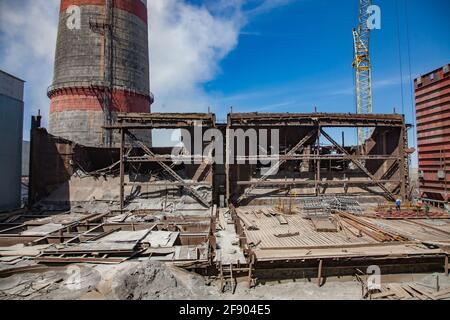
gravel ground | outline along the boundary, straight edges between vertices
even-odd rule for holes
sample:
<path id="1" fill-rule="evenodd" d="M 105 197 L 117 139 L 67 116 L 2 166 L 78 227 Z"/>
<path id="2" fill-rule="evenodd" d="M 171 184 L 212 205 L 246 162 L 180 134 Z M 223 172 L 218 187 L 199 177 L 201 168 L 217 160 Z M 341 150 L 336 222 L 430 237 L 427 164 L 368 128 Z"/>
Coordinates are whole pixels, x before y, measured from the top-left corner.
<path id="1" fill-rule="evenodd" d="M 219 292 L 218 284 L 203 277 L 166 264 L 154 262 L 129 262 L 118 265 L 77 265 L 41 273 L 18 274 L 8 278 L 0 279 L 0 300 L 74 300 L 78 299 L 99 300 L 211 300 L 357 300 L 362 299 L 361 286 L 358 282 L 348 278 L 338 280 L 330 278 L 320 289 L 316 283 L 302 279 L 294 281 L 273 282 L 261 284 L 249 290 L 245 281 L 238 284 L 235 295 L 228 290 L 224 293 Z M 383 280 L 391 283 L 395 277 L 401 282 L 414 282 L 433 288 L 436 284 L 436 273 L 427 275 L 416 275 L 390 276 Z M 450 288 L 450 279 L 439 273 L 439 283 L 441 288 Z"/>

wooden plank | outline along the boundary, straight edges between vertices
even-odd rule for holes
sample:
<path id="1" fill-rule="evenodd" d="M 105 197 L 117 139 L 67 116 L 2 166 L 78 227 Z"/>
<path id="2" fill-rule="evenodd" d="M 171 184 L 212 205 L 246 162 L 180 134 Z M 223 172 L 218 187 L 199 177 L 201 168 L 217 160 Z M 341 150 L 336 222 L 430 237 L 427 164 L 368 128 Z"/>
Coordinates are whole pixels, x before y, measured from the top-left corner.
<path id="1" fill-rule="evenodd" d="M 298 236 L 301 234 L 298 232 L 294 232 L 296 233 L 291 233 L 277 234 L 273 235 L 278 238 L 286 238 Z"/>
<path id="2" fill-rule="evenodd" d="M 401 234 L 391 232 L 384 229 L 380 227 L 361 218 L 356 217 L 350 214 L 344 213 L 340 213 L 340 216 L 345 218 L 348 221 L 352 221 L 357 224 L 365 227 L 369 229 L 371 233 L 375 233 L 380 235 L 384 240 L 385 241 L 406 241 L 410 240 L 408 237 Z"/>
<path id="3" fill-rule="evenodd" d="M 345 222 L 350 225 L 361 233 L 365 234 L 370 237 L 374 239 L 379 242 L 383 242 L 387 241 L 387 238 L 383 236 L 383 235 L 372 230 L 370 230 L 364 226 L 356 222 L 349 219 L 344 219 Z"/>
<path id="4" fill-rule="evenodd" d="M 267 208 L 263 208 L 259 210 L 259 211 L 267 217 L 271 217 L 272 216 Z"/>
<path id="5" fill-rule="evenodd" d="M 243 214 L 239 214 L 239 217 L 244 224 L 247 230 L 259 230 L 259 229 L 256 224 L 245 215 Z"/>
<path id="6" fill-rule="evenodd" d="M 448 236 L 450 236 L 450 232 L 448 232 L 439 228 L 432 226 L 431 226 L 427 224 L 416 221 L 409 220 L 405 222 L 415 224 L 421 226 L 425 228 L 429 228 L 430 229 L 444 234 Z"/>
<path id="7" fill-rule="evenodd" d="M 418 288 L 416 287 L 418 286 L 413 285 L 409 285 L 410 288 L 416 291 L 420 294 L 425 296 L 432 300 L 437 300 L 433 295 L 425 291 Z"/>
<path id="8" fill-rule="evenodd" d="M 407 291 L 399 284 L 392 283 L 388 285 L 388 288 L 396 293 L 396 296 L 401 299 L 404 298 L 409 298 L 414 295 L 412 295 Z"/>
<path id="9" fill-rule="evenodd" d="M 450 288 L 448 289 L 442 290 L 438 292 L 434 293 L 433 292 L 433 296 L 439 299 L 441 296 L 445 296 L 449 294 L 450 294 Z"/>
<path id="10" fill-rule="evenodd" d="M 387 298 L 387 297 L 395 295 L 395 292 L 391 290 L 389 290 L 384 292 L 373 294 L 369 297 L 371 297 L 371 299 L 376 299 Z"/>
<path id="11" fill-rule="evenodd" d="M 421 300 L 426 300 L 428 299 L 421 294 L 417 292 L 408 285 L 404 285 L 400 287 L 402 289 L 411 295 L 411 296 L 419 298 Z"/>
<path id="12" fill-rule="evenodd" d="M 280 215 L 277 215 L 275 216 L 278 221 L 280 224 L 281 225 L 288 225 L 288 222 L 284 216 Z"/>
<path id="13" fill-rule="evenodd" d="M 450 299 L 450 293 L 446 294 L 448 295 L 443 295 L 436 298 L 438 300 L 445 300 Z"/>
<path id="14" fill-rule="evenodd" d="M 311 220 L 316 231 L 319 232 L 338 232 L 337 226 L 332 223 L 327 217 L 327 219 L 315 217 L 311 217 Z"/>

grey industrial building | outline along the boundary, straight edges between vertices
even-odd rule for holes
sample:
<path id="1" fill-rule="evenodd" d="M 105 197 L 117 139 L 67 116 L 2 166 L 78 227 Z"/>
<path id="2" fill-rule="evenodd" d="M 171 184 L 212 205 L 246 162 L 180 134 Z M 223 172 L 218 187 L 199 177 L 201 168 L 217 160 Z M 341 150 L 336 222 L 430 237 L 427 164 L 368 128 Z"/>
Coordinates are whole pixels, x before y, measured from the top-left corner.
<path id="1" fill-rule="evenodd" d="M 18 209 L 21 205 L 22 145 L 22 140 L 24 105 L 23 99 L 24 91 L 24 81 L 5 72 L 0 70 L 0 135 L 2 143 L 2 147 L 0 150 L 0 211 Z"/>

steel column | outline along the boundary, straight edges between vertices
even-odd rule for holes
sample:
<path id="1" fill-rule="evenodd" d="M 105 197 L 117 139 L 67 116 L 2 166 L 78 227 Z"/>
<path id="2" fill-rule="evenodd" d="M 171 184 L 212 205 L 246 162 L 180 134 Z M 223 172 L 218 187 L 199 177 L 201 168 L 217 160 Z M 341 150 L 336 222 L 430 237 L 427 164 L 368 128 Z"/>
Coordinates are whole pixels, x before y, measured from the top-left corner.
<path id="1" fill-rule="evenodd" d="M 120 133 L 120 183 L 120 209 L 122 213 L 124 209 L 124 185 L 125 165 L 124 159 L 125 151 L 125 130 L 121 128 Z"/>

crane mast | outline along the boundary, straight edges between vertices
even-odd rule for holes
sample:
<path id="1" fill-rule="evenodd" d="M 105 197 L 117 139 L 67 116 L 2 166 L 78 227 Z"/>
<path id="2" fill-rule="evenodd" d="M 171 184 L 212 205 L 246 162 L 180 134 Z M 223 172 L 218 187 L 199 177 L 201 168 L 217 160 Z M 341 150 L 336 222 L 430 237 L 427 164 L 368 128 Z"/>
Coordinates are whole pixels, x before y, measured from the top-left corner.
<path id="1" fill-rule="evenodd" d="M 373 112 L 372 97 L 371 61 L 370 58 L 370 29 L 368 23 L 370 16 L 369 10 L 373 0 L 360 0 L 360 8 L 358 29 L 353 29 L 354 47 L 354 54 L 353 67 L 356 72 L 356 85 L 357 107 L 357 114 L 369 114 Z M 369 128 L 358 128 L 358 143 L 361 147 L 365 142 L 371 135 L 373 131 Z"/>

